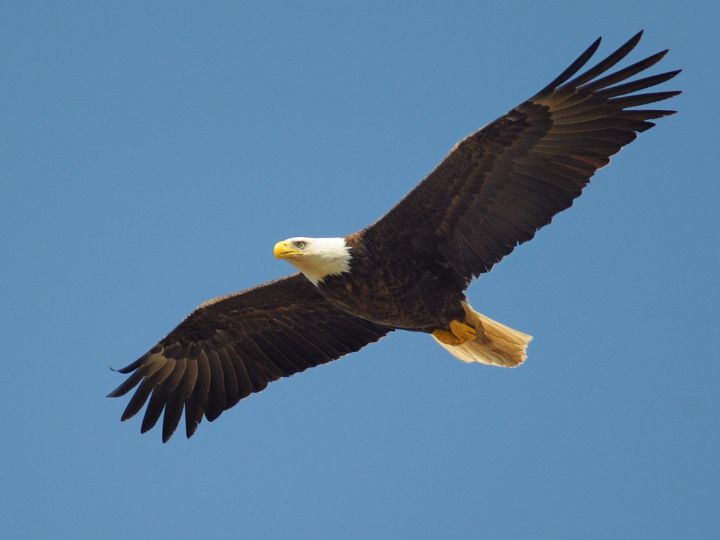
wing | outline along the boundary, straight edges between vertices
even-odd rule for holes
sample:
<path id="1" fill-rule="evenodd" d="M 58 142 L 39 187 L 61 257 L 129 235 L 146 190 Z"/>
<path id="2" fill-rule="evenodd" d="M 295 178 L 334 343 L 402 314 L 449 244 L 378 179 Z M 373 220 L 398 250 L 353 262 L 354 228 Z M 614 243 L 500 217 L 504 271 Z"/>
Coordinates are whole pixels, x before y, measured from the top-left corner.
<path id="1" fill-rule="evenodd" d="M 554 215 L 569 207 L 598 168 L 608 164 L 610 157 L 654 124 L 651 120 L 675 113 L 669 110 L 637 110 L 631 108 L 667 99 L 679 91 L 634 93 L 672 79 L 680 70 L 623 82 L 657 63 L 668 51 L 663 51 L 615 72 L 599 77 L 627 55 L 641 39 L 641 31 L 616 51 L 590 69 L 570 80 L 594 54 L 600 43 L 599 38 L 566 70 L 536 95 L 459 143 L 436 169 L 383 218 L 363 232 L 365 237 L 379 248 L 411 251 L 426 257 L 435 257 L 438 263 L 451 266 L 467 281 L 488 270 L 521 243 L 530 240 L 538 229 L 549 223 Z"/>
<path id="2" fill-rule="evenodd" d="M 130 376 L 107 397 L 119 397 L 138 386 L 122 416 L 123 421 L 135 415 L 149 399 L 141 427 L 143 433 L 152 428 L 164 411 L 162 438 L 165 443 L 177 427 L 184 408 L 187 438 L 194 433 L 203 416 L 212 421 L 249 394 L 263 390 L 269 382 L 333 360 L 378 340 L 391 330 L 340 311 L 324 298 L 304 276 L 297 274 L 249 290 L 206 302 L 191 314 L 165 338 L 137 360 L 119 371 Z"/>

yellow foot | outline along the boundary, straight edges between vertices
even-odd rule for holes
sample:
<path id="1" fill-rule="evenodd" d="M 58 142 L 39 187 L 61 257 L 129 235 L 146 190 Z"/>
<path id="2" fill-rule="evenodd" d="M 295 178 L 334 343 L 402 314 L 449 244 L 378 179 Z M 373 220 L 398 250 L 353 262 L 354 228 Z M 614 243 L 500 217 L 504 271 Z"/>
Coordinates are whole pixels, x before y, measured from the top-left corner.
<path id="1" fill-rule="evenodd" d="M 466 341 L 463 339 L 458 337 L 450 331 L 445 329 L 436 329 L 431 333 L 437 340 L 444 344 L 453 346 L 460 345 Z"/>
<path id="2" fill-rule="evenodd" d="M 451 331 L 456 337 L 461 338 L 463 342 L 468 341 L 474 340 L 477 336 L 477 331 L 471 326 L 465 323 L 456 320 L 452 320 L 449 325 Z"/>
<path id="3" fill-rule="evenodd" d="M 433 336 L 444 344 L 449 345 L 457 346 L 469 341 L 475 340 L 477 336 L 477 331 L 471 326 L 465 323 L 455 320 L 454 320 L 449 323 L 450 330 L 444 329 L 437 329 L 432 332 Z"/>

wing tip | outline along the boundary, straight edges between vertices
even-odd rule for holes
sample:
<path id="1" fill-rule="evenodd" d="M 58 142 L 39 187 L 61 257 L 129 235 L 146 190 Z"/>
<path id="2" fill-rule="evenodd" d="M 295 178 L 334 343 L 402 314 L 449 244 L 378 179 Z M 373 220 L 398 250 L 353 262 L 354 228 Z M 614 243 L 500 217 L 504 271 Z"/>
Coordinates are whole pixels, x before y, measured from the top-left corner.
<path id="1" fill-rule="evenodd" d="M 186 420 L 186 438 L 189 439 L 194 435 L 199 425 L 199 422 L 192 422 L 188 423 Z"/>
<path id="2" fill-rule="evenodd" d="M 148 354 L 145 354 L 133 362 L 124 367 L 116 369 L 111 366 L 110 365 L 110 369 L 115 372 L 123 374 L 127 374 L 133 371 L 138 368 L 143 361 L 147 358 Z"/>
<path id="3" fill-rule="evenodd" d="M 571 65 L 550 83 L 533 97 L 536 97 L 559 88 L 564 83 L 584 66 L 597 51 L 602 41 L 602 36 L 598 36 L 592 43 Z M 600 63 L 597 67 L 612 58 L 616 58 L 613 64 L 625 57 L 636 47 L 644 34 L 644 29 L 641 29 L 606 59 Z M 639 64 L 645 64 L 643 69 L 646 69 L 658 62 L 671 50 L 667 48 L 644 59 L 640 61 Z M 589 73 L 585 73 L 574 80 L 580 79 L 579 83 L 588 81 L 583 80 Z M 595 76 L 600 74 L 596 72 L 591 79 Z M 606 66 L 601 72 L 610 67 Z M 592 72 L 595 68 L 592 68 L 588 71 Z M 676 72 L 671 76 L 676 76 Z"/>
<path id="4" fill-rule="evenodd" d="M 637 32 L 629 39 L 622 45 L 618 49 L 618 51 L 624 51 L 623 57 L 631 52 L 637 45 L 640 41 L 644 33 L 644 29 L 642 29 Z"/>
<path id="5" fill-rule="evenodd" d="M 628 43 L 633 42 L 636 44 L 639 42 L 644 34 L 645 30 L 641 29 L 635 33 L 628 41 Z"/>
<path id="6" fill-rule="evenodd" d="M 597 51 L 602 41 L 602 36 L 598 36 L 569 66 L 541 90 L 536 95 L 536 97 L 553 90 L 569 79 L 582 68 Z"/>

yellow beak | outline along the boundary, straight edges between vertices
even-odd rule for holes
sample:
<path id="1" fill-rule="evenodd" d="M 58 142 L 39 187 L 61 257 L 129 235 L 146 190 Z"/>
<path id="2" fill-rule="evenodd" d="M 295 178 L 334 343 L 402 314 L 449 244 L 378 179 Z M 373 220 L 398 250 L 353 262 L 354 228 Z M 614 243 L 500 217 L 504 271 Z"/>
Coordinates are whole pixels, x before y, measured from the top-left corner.
<path id="1" fill-rule="evenodd" d="M 288 241 L 282 241 L 275 244 L 273 252 L 275 257 L 279 259 L 286 258 L 302 254 L 302 251 L 298 249 L 293 247 Z"/>

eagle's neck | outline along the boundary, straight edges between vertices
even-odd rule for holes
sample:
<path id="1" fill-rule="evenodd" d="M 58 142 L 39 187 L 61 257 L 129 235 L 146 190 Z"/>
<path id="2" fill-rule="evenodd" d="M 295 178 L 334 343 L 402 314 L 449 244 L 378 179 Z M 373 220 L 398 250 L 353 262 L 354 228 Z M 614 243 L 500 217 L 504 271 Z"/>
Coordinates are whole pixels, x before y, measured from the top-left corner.
<path id="1" fill-rule="evenodd" d="M 316 286 L 322 283 L 326 277 L 337 275 L 350 271 L 352 257 L 350 253 L 350 249 L 344 238 L 310 238 L 309 250 L 301 257 L 295 258 L 289 261 L 295 266 Z"/>

